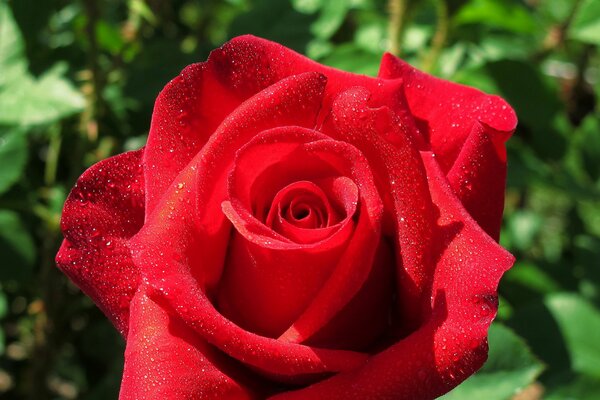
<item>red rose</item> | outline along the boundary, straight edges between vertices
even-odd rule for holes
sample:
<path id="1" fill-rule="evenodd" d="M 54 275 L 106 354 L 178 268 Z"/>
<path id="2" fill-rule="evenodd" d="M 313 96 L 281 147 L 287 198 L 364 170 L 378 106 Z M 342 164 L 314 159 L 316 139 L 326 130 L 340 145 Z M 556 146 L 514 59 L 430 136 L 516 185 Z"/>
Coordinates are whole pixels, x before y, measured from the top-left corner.
<path id="1" fill-rule="evenodd" d="M 487 330 L 497 311 L 497 284 L 514 259 L 497 244 L 503 204 L 506 153 L 504 143 L 517 125 L 513 111 L 502 99 L 426 75 L 386 53 L 377 79 L 324 67 L 277 44 L 245 35 L 212 52 L 207 62 L 189 66 L 163 89 L 156 102 L 147 147 L 99 162 L 82 175 L 65 204 L 62 223 L 65 239 L 57 258 L 59 267 L 97 303 L 127 340 L 121 399 L 234 399 L 257 398 L 292 399 L 430 399 L 447 392 L 477 370 L 487 357 Z"/>

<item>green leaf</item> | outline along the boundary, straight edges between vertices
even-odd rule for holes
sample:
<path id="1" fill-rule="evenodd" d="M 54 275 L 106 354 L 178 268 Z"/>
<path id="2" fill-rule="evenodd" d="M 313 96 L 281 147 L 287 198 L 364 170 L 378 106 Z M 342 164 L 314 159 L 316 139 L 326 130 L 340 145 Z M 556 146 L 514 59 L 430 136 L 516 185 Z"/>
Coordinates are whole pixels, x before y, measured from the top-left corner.
<path id="1" fill-rule="evenodd" d="M 508 228 L 510 231 L 513 246 L 521 250 L 526 250 L 531 247 L 535 239 L 543 226 L 543 218 L 538 214 L 529 210 L 518 210 L 510 215 L 508 219 Z"/>
<path id="2" fill-rule="evenodd" d="M 357 29 L 354 42 L 362 49 L 366 51 L 371 52 L 380 56 L 386 50 L 385 47 L 387 33 L 385 29 L 385 24 L 379 20 L 375 20 L 373 21 L 365 22 L 361 23 Z"/>
<path id="3" fill-rule="evenodd" d="M 280 43 L 297 51 L 304 53 L 307 45 L 313 38 L 311 34 L 310 29 L 315 20 L 315 15 L 309 15 L 296 11 L 288 1 L 282 1 L 258 0 L 254 2 L 251 10 L 236 17 L 232 23 L 229 32 L 230 37 L 236 36 L 242 34 L 251 33 Z"/>
<path id="4" fill-rule="evenodd" d="M 6 3 L 0 2 L 0 72 L 0 124 L 11 125 L 32 125 L 51 122 L 83 110 L 84 104 L 84 98 L 63 76 L 67 65 L 58 65 L 48 71 L 38 79 L 27 72 L 27 62 L 24 52 L 23 38 Z"/>
<path id="5" fill-rule="evenodd" d="M 306 54 L 309 58 L 317 60 L 327 56 L 332 52 L 334 47 L 333 44 L 325 40 L 315 39 L 308 43 L 306 50 Z"/>
<path id="6" fill-rule="evenodd" d="M 322 0 L 292 0 L 291 3 L 295 11 L 304 14 L 313 14 L 319 11 L 319 17 L 311 25 L 310 30 L 314 37 L 321 40 L 326 40 L 332 37 L 341 26 L 348 12 L 358 2 L 350 0 L 324 1 Z"/>
<path id="7" fill-rule="evenodd" d="M 33 239 L 21 221 L 18 214 L 14 212 L 6 210 L 0 210 L 0 254 L 2 254 L 2 268 L 0 268 L 0 281 L 5 281 L 25 278 L 31 273 L 31 269 L 36 257 L 36 248 Z"/>
<path id="8" fill-rule="evenodd" d="M 570 356 L 572 370 L 600 378 L 600 311 L 576 294 L 564 294 L 556 294 L 548 297 L 545 302 L 546 305 L 552 314 L 563 337 Z"/>
<path id="9" fill-rule="evenodd" d="M 125 44 L 122 36 L 120 31 L 115 27 L 103 21 L 98 21 L 95 28 L 96 39 L 101 48 L 107 51 L 111 54 L 116 55 L 122 50 Z"/>
<path id="10" fill-rule="evenodd" d="M 514 2 L 502 0 L 471 0 L 459 10 L 453 19 L 454 23 L 459 25 L 464 24 L 480 24 L 493 27 L 501 28 L 509 31 L 521 33 L 534 33 L 537 28 L 537 24 L 531 13 L 523 6 L 518 2 Z"/>
<path id="11" fill-rule="evenodd" d="M 321 61 L 325 64 L 343 70 L 366 75 L 376 76 L 379 66 L 379 61 L 380 57 L 369 52 L 364 51 L 353 44 L 345 44 L 336 47 L 332 53 Z"/>
<path id="12" fill-rule="evenodd" d="M 600 378 L 600 311 L 577 294 L 564 292 L 547 295 L 543 301 L 534 302 L 517 310 L 509 324 L 528 341 L 535 353 L 547 366 L 547 370 L 541 381 L 551 383 L 565 374 L 579 373 Z"/>
<path id="13" fill-rule="evenodd" d="M 27 69 L 27 63 L 24 57 L 24 44 L 23 39 L 6 2 L 0 0 L 0 72 L 0 91 L 7 82 L 12 82 L 15 77 L 24 74 Z"/>
<path id="14" fill-rule="evenodd" d="M 129 6 L 131 11 L 134 15 L 138 15 L 143 18 L 148 22 L 153 25 L 157 24 L 157 19 L 151 8 L 142 0 L 129 0 Z"/>
<path id="15" fill-rule="evenodd" d="M 35 125 L 55 121 L 83 110 L 85 104 L 83 96 L 67 80 L 62 77 L 64 70 L 64 65 L 58 65 L 48 71 L 37 80 L 29 75 L 22 75 L 15 81 L 5 86 L 4 90 L 0 91 L 0 107 L 3 111 L 0 115 L 0 124 L 19 125 Z"/>
<path id="16" fill-rule="evenodd" d="M 295 10 L 299 12 L 307 14 L 311 14 L 315 12 L 323 6 L 323 0 L 292 0 L 292 4 Z"/>
<path id="17" fill-rule="evenodd" d="M 561 376 L 554 379 L 546 388 L 544 400 L 563 400 L 567 399 L 578 400 L 596 400 L 600 398 L 600 380 L 596 377 L 592 377 L 585 375 L 578 374 L 580 375 L 567 374 L 567 376 Z"/>
<path id="18" fill-rule="evenodd" d="M 505 277 L 507 282 L 511 282 L 518 283 L 538 293 L 546 294 L 560 289 L 560 285 L 540 267 L 532 263 L 524 262 L 518 262 L 515 266 L 508 271 Z"/>
<path id="19" fill-rule="evenodd" d="M 571 39 L 578 40 L 587 43 L 598 45 L 600 46 L 600 2 L 597 0 L 583 0 L 576 13 L 573 18 L 568 34 Z"/>
<path id="20" fill-rule="evenodd" d="M 27 142 L 24 133 L 20 130 L 8 130 L 0 128 L 0 194 L 4 192 L 12 186 L 20 177 L 26 164 L 27 158 Z"/>
<path id="21" fill-rule="evenodd" d="M 482 369 L 455 389 L 440 399 L 449 400 L 480 399 L 493 400 L 508 400 L 521 390 L 533 382 L 543 370 L 543 366 L 531 352 L 523 340 L 508 328 L 495 322 L 490 328 L 489 335 L 489 355 L 488 360 Z"/>
<path id="22" fill-rule="evenodd" d="M 597 236 L 600 237 L 600 202 L 598 201 L 593 202 L 587 201 L 582 201 L 577 204 L 577 209 L 582 218 L 584 225 L 588 231 Z"/>
<path id="23" fill-rule="evenodd" d="M 580 156 L 582 165 L 586 173 L 594 180 L 600 179 L 600 164 L 598 161 L 600 158 L 600 135 L 597 134 L 600 132 L 600 112 L 588 115 L 581 123 L 576 132 L 574 143 L 577 147 L 578 152 Z"/>
<path id="24" fill-rule="evenodd" d="M 538 2 L 536 5 L 536 10 L 541 16 L 545 17 L 552 23 L 564 23 L 569 17 L 575 5 L 579 0 L 563 0 L 559 1 L 553 0 L 538 0 Z"/>
<path id="25" fill-rule="evenodd" d="M 339 28 L 343 22 L 350 7 L 349 2 L 344 0 L 338 0 L 336 1 L 329 1 L 325 2 L 321 10 L 319 18 L 311 25 L 311 31 L 317 38 L 324 39 L 329 39 Z"/>

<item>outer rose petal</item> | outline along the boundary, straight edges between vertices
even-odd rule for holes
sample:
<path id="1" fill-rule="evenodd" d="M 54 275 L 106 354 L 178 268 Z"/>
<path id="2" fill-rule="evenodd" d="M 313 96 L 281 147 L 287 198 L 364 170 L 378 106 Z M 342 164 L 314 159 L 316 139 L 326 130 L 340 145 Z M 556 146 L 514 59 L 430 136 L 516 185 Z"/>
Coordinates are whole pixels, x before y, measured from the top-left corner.
<path id="1" fill-rule="evenodd" d="M 451 190 L 444 175 L 430 153 L 426 152 L 422 156 L 430 179 L 429 184 L 434 204 L 440 208 L 437 231 L 444 248 L 436 267 L 433 288 L 431 319 L 411 335 L 380 353 L 373 356 L 361 367 L 355 370 L 341 373 L 304 389 L 286 392 L 272 397 L 271 400 L 338 399 L 358 398 L 363 399 L 409 399 L 422 400 L 433 399 L 447 392 L 480 368 L 487 357 L 487 331 L 497 311 L 497 287 L 500 277 L 514 263 L 514 258 L 487 236 L 465 210 Z"/>
<path id="2" fill-rule="evenodd" d="M 180 75 L 167 84 L 156 99 L 144 159 L 144 169 L 147 189 L 146 204 L 147 215 L 152 212 L 164 192 L 183 168 L 203 146 L 219 124 L 241 101 L 233 91 L 219 85 L 207 63 L 191 64 L 183 70 Z"/>
<path id="3" fill-rule="evenodd" d="M 499 240 L 502 215 L 504 206 L 504 193 L 506 178 L 506 150 L 504 144 L 505 138 L 509 135 L 494 131 L 490 128 L 476 122 L 471 133 L 467 138 L 457 159 L 452 168 L 447 172 L 447 177 L 452 188 L 471 215 L 487 233 L 497 241 Z"/>
<path id="4" fill-rule="evenodd" d="M 177 318 L 170 317 L 167 312 L 146 295 L 145 290 L 139 290 L 132 300 L 130 326 L 125 355 L 125 365 L 119 400 L 212 400 L 241 400 L 254 398 L 249 390 L 227 375 L 225 371 L 234 369 L 226 358 L 213 349 Z"/>
<path id="5" fill-rule="evenodd" d="M 394 238 L 397 264 L 398 297 L 403 330 L 408 333 L 415 328 L 428 316 L 433 270 L 434 217 L 435 211 L 431 201 L 425 173 L 419 154 L 408 137 L 403 134 L 396 116 L 389 108 L 381 106 L 367 89 L 360 87 L 355 87 L 339 94 L 332 107 L 331 116 L 323 127 L 324 132 L 339 140 L 350 143 L 360 150 L 368 160 L 378 185 L 379 192 L 386 195 L 388 215 L 383 219 L 388 223 L 387 234 Z"/>
<path id="6" fill-rule="evenodd" d="M 415 117 L 422 133 L 428 136 L 430 145 L 442 169 L 448 176 L 450 183 L 460 199 L 471 214 L 492 237 L 498 239 L 504 198 L 506 153 L 503 144 L 510 136 L 516 127 L 517 119 L 511 107 L 502 98 L 485 94 L 475 89 L 439 79 L 417 70 L 408 64 L 390 54 L 385 54 L 382 60 L 379 76 L 388 79 L 402 79 L 408 106 Z"/>
<path id="7" fill-rule="evenodd" d="M 326 76 L 328 81 L 323 98 L 323 112 L 318 122 L 317 127 L 321 126 L 328 114 L 329 110 L 339 93 L 356 86 L 364 87 L 372 93 L 373 99 L 377 104 L 389 107 L 397 114 L 399 127 L 405 135 L 412 136 L 416 143 L 421 139 L 419 135 L 414 135 L 414 119 L 407 111 L 406 100 L 402 87 L 402 82 L 379 79 L 340 70 L 320 64 L 277 43 L 249 35 L 244 35 L 233 39 L 224 46 L 229 48 L 227 61 L 232 65 L 244 66 L 243 68 L 230 73 L 230 67 L 224 65 L 223 69 L 229 77 L 237 82 L 241 81 L 240 76 L 248 78 L 242 82 L 258 82 L 265 87 L 289 76 L 310 71 L 319 72 Z"/>
<path id="8" fill-rule="evenodd" d="M 339 92 L 349 87 L 356 86 L 366 87 L 379 99 L 395 110 L 401 118 L 405 133 L 411 135 L 414 122 L 412 116 L 406 112 L 406 101 L 398 83 L 345 72 L 319 64 L 277 43 L 249 35 L 233 38 L 220 48 L 213 51 L 206 62 L 191 65 L 186 68 L 163 89 L 156 101 L 144 161 L 147 194 L 146 215 L 151 213 L 163 194 L 178 174 L 204 145 L 215 130 L 228 114 L 248 98 L 275 83 L 290 76 L 308 72 L 317 72 L 327 75 L 328 82 L 323 99 L 323 109 L 327 110 Z"/>
<path id="9" fill-rule="evenodd" d="M 65 238 L 56 258 L 59 268 L 97 304 L 122 334 L 126 336 L 128 325 L 129 303 L 138 286 L 139 272 L 132 262 L 127 241 L 142 227 L 144 218 L 144 183 L 141 161 L 143 150 L 138 150 L 113 157 L 97 163 L 84 172 L 66 200 L 61 221 L 61 228 Z"/>

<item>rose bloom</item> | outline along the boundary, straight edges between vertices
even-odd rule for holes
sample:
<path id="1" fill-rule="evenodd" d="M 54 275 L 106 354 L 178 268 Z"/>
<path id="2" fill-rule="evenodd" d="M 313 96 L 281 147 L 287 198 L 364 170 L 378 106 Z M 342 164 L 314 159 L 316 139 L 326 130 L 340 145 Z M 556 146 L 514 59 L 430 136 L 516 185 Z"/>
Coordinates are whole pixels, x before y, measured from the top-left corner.
<path id="1" fill-rule="evenodd" d="M 497 285 L 502 274 L 513 264 L 513 257 L 498 245 L 506 170 L 505 143 L 517 124 L 513 110 L 500 98 L 426 75 L 388 53 L 384 55 L 377 79 L 341 71 L 314 62 L 278 44 L 244 35 L 213 51 L 206 62 L 188 66 L 162 90 L 156 102 L 146 147 L 104 160 L 84 172 L 66 201 L 62 218 L 64 241 L 56 259 L 60 268 L 102 309 L 126 340 L 125 363 L 120 399 L 431 399 L 446 393 L 480 368 L 487 358 L 487 331 L 497 311 Z"/>

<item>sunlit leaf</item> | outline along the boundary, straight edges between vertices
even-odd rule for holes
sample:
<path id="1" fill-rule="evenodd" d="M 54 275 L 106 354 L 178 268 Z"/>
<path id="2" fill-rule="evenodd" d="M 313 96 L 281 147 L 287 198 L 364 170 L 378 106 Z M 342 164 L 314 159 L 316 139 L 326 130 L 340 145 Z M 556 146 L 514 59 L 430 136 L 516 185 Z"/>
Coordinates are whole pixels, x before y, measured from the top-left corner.
<path id="1" fill-rule="evenodd" d="M 330 38 L 339 28 L 343 22 L 346 15 L 350 7 L 349 1 L 339 0 L 337 1 L 329 1 L 325 2 L 322 8 L 318 19 L 311 25 L 311 32 L 317 37 L 323 39 Z"/>
<path id="2" fill-rule="evenodd" d="M 571 362 L 571 368 L 576 371 L 600 378 L 600 311 L 577 295 L 571 294 L 556 294 L 547 298 L 545 303 L 555 319 L 569 351 Z"/>
<path id="3" fill-rule="evenodd" d="M 471 0 L 460 9 L 454 17 L 454 24 L 481 24 L 485 26 L 491 26 L 505 29 L 509 31 L 524 33 L 530 33 L 535 32 L 537 25 L 535 20 L 526 8 L 518 2 L 490 0 Z"/>
<path id="4" fill-rule="evenodd" d="M 25 73 L 27 69 L 27 63 L 24 57 L 24 46 L 23 39 L 20 33 L 8 6 L 4 1 L 0 1 L 0 90 L 2 90 L 3 86 L 10 82 L 16 77 Z M 3 111 L 0 108 L 0 116 Z"/>
<path id="5" fill-rule="evenodd" d="M 11 125 L 32 125 L 51 122 L 73 114 L 82 110 L 84 106 L 83 96 L 64 77 L 66 65 L 57 65 L 45 73 L 38 79 L 27 72 L 27 63 L 24 52 L 23 40 L 20 32 L 8 7 L 4 2 L 0 2 L 0 72 L 0 124 Z"/>
<path id="6" fill-rule="evenodd" d="M 24 133 L 20 130 L 15 129 L 11 130 L 5 129 L 0 129 L 0 193 L 5 191 L 19 179 L 26 164 L 27 156 L 27 142 Z"/>
<path id="7" fill-rule="evenodd" d="M 570 26 L 569 33 L 569 38 L 592 44 L 600 45 L 600 2 L 597 0 L 583 0 L 579 6 Z"/>
<path id="8" fill-rule="evenodd" d="M 72 86 L 70 82 L 63 78 L 65 66 L 57 65 L 37 79 L 28 74 L 23 74 L 3 87 L 0 93 L 0 124 L 17 125 L 32 125 L 52 122 L 83 110 L 85 102 L 80 92 Z"/>

